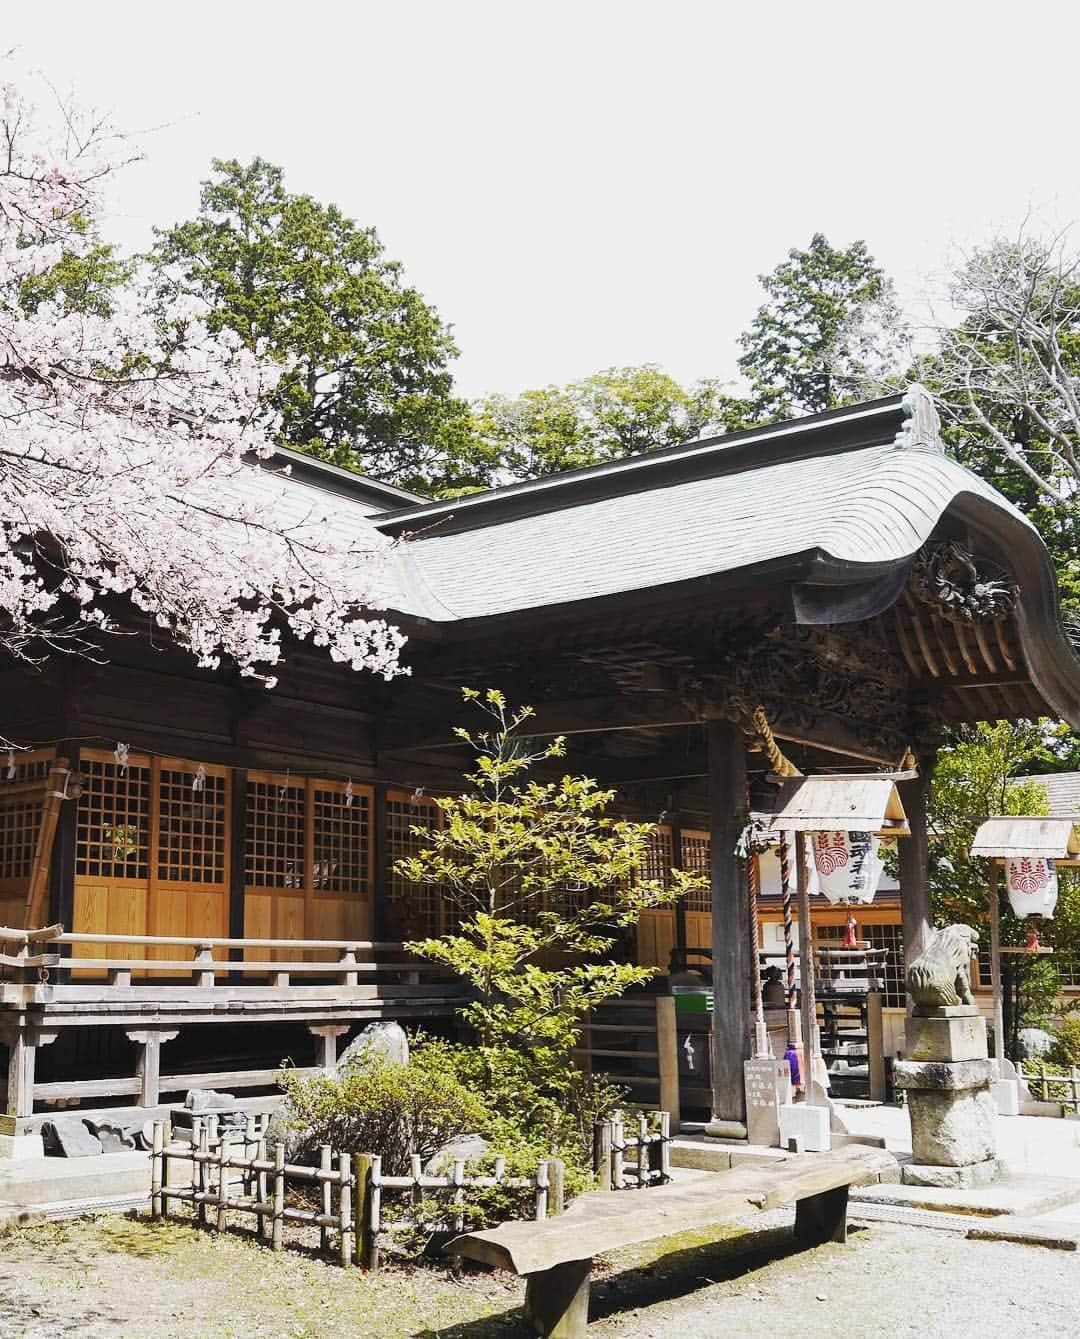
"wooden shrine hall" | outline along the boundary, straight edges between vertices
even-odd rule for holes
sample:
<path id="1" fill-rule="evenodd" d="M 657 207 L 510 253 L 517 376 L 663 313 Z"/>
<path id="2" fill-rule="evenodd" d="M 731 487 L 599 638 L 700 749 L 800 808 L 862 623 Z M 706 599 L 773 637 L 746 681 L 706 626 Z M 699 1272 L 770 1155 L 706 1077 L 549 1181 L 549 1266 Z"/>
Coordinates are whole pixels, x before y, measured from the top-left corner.
<path id="1" fill-rule="evenodd" d="M 458 790 L 467 758 L 451 727 L 470 722 L 460 687 L 495 688 L 537 710 L 533 734 L 568 736 L 566 768 L 615 787 L 624 813 L 657 823 L 654 862 L 709 869 L 712 893 L 675 912 L 654 912 L 629 951 L 664 968 L 671 946 L 708 943 L 714 955 L 713 1116 L 744 1120 L 742 1060 L 749 1055 L 752 954 L 745 866 L 733 853 L 748 803 L 761 808 L 769 789 L 750 714 L 761 706 L 786 754 L 805 773 L 893 769 L 911 750 L 922 771 L 899 785 L 912 836 L 900 843 L 902 934 L 911 952 L 929 927 L 924 792 L 941 727 L 983 719 L 1057 716 L 1080 726 L 1080 662 L 1060 627 L 1052 563 L 1035 529 L 993 488 L 944 455 L 930 398 L 917 386 L 904 395 L 435 504 L 290 452 L 251 477 L 286 497 L 298 516 L 329 505 L 335 525 L 389 547 L 383 579 L 388 617 L 409 635 L 403 657 L 412 674 L 388 683 L 348 671 L 310 647 L 290 647 L 276 687 L 266 691 L 228 670 L 200 671 L 186 655 L 138 635 L 110 639 L 102 663 L 56 656 L 38 669 L 6 666 L 0 731 L 21 747 L 0 779 L 0 924 L 8 926 L 0 982 L 0 1039 L 9 1049 L 6 1113 L 29 1122 L 58 1102 L 123 1101 L 149 1106 L 184 1087 L 269 1085 L 276 1060 L 259 1046 L 332 1064 L 340 1036 L 369 1018 L 451 1019 L 458 991 L 452 979 L 403 953 L 400 942 L 444 923 L 438 896 L 397 881 L 392 862 L 416 847 L 410 826 L 439 821 L 431 796 Z"/>

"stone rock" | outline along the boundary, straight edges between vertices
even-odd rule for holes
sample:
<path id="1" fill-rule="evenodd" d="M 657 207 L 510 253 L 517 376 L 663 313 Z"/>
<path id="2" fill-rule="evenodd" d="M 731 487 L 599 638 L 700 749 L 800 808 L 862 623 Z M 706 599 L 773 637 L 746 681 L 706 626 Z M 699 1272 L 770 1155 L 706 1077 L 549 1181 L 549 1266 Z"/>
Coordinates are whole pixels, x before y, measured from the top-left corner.
<path id="1" fill-rule="evenodd" d="M 353 1069 L 361 1068 L 377 1059 L 384 1059 L 392 1063 L 407 1065 L 409 1061 L 409 1047 L 407 1035 L 401 1025 L 393 1021 L 378 1021 L 367 1025 L 346 1048 L 338 1060 L 337 1069 L 340 1074 Z"/>
<path id="2" fill-rule="evenodd" d="M 905 1028 L 905 1059 L 910 1062 L 931 1061 L 957 1062 L 987 1058 L 987 1043 L 986 1024 L 982 1015 L 952 1017 L 926 1016 L 909 1018 Z"/>
<path id="3" fill-rule="evenodd" d="M 987 1086 L 961 1091 L 908 1090 L 908 1107 L 912 1131 L 913 1161 L 917 1164 L 954 1167 L 983 1162 L 996 1156 L 995 1120 L 996 1108 Z"/>
<path id="4" fill-rule="evenodd" d="M 85 1119 L 83 1123 L 99 1142 L 102 1152 L 106 1153 L 132 1150 L 141 1145 L 141 1122 L 125 1122 L 117 1120 L 100 1120 Z"/>
<path id="5" fill-rule="evenodd" d="M 926 1165 L 914 1163 L 905 1164 L 901 1170 L 902 1182 L 907 1185 L 948 1188 L 972 1188 L 991 1184 L 1005 1174 L 1005 1165 L 996 1157 L 984 1161 L 964 1166 L 948 1166 Z"/>
<path id="6" fill-rule="evenodd" d="M 265 1133 L 267 1148 L 271 1150 L 276 1143 L 284 1143 L 286 1162 L 303 1163 L 316 1160 L 311 1155 L 313 1147 L 307 1132 L 293 1125 L 293 1109 L 286 1099 L 278 1105 L 270 1114 Z"/>
<path id="7" fill-rule="evenodd" d="M 478 1134 L 465 1134 L 454 1138 L 445 1144 L 428 1160 L 423 1169 L 425 1175 L 449 1175 L 455 1161 L 461 1159 L 467 1160 L 481 1157 L 489 1151 L 490 1145 L 484 1137 Z"/>
<path id="8" fill-rule="evenodd" d="M 1039 1057 L 1047 1054 L 1054 1044 L 1054 1038 L 1049 1032 L 1040 1028 L 1031 1027 L 1021 1029 L 1018 1035 L 1021 1057 L 1026 1059 Z"/>
<path id="9" fill-rule="evenodd" d="M 933 1061 L 897 1061 L 894 1066 L 894 1081 L 897 1087 L 908 1090 L 959 1091 L 986 1087 L 996 1075 L 992 1062 L 984 1058 L 955 1062 Z"/>
<path id="10" fill-rule="evenodd" d="M 184 1107 L 195 1114 L 204 1114 L 210 1112 L 232 1111 L 236 1106 L 236 1097 L 232 1094 L 210 1090 L 197 1089 L 186 1092 Z"/>
<path id="11" fill-rule="evenodd" d="M 76 1116 L 55 1116 L 42 1124 L 41 1130 L 46 1156 L 75 1158 L 98 1155 L 103 1152 L 102 1143 L 82 1119 Z"/>

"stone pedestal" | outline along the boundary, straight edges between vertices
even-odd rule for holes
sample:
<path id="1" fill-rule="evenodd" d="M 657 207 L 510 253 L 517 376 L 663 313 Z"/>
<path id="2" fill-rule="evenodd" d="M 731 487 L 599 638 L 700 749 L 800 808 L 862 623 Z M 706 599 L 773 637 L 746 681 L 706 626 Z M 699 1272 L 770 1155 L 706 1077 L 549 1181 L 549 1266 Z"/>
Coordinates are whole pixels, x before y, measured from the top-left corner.
<path id="1" fill-rule="evenodd" d="M 902 1170 L 907 1184 L 953 1186 L 985 1185 L 1001 1173 L 996 1156 L 995 1120 L 997 1109 L 990 1090 L 997 1073 L 987 1055 L 985 1023 L 974 1006 L 953 1006 L 917 1012 L 907 1023 L 908 1059 L 896 1063 L 894 1073 L 896 1085 L 906 1093 L 912 1132 L 913 1163 Z"/>

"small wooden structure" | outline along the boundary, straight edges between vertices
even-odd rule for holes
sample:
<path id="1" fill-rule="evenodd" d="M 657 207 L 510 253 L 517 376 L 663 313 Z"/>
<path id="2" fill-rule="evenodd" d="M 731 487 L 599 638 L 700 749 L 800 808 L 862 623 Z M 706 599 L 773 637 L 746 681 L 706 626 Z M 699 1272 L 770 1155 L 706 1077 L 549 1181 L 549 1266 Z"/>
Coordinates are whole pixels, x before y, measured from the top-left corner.
<path id="1" fill-rule="evenodd" d="M 991 979 L 993 1002 L 994 1049 L 1000 1079 L 1005 1062 L 1003 1007 L 1000 956 L 1003 950 L 1000 944 L 1000 874 L 1004 860 L 1024 857 L 1052 860 L 1058 865 L 1080 866 L 1080 840 L 1077 836 L 1076 826 L 1080 818 L 1056 816 L 992 816 L 983 821 L 973 839 L 969 854 L 988 859 Z"/>

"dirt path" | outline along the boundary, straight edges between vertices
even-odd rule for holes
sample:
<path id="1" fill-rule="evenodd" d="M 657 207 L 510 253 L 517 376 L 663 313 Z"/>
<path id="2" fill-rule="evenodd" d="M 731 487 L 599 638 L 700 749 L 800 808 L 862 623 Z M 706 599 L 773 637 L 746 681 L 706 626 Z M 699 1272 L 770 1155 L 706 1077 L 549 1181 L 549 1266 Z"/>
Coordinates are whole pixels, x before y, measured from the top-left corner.
<path id="1" fill-rule="evenodd" d="M 480 1273 L 455 1282 L 442 1267 L 390 1268 L 374 1277 L 343 1270 L 290 1250 L 278 1256 L 240 1236 L 217 1236 L 181 1226 L 113 1217 L 52 1225 L 0 1239 L 0 1334 L 11 1339 L 353 1339 L 505 1339 L 522 1333 L 519 1311 L 523 1288 L 519 1280 Z M 1080 1257 L 1039 1248 L 981 1241 L 881 1223 L 852 1233 L 848 1244 L 795 1253 L 787 1227 L 706 1247 L 690 1236 L 661 1261 L 630 1252 L 612 1259 L 594 1283 L 592 1334 L 598 1339 L 711 1339 L 715 1336 L 799 1334 L 800 1339 L 952 1339 L 1066 1335 L 1074 1330 L 1080 1310 Z"/>

